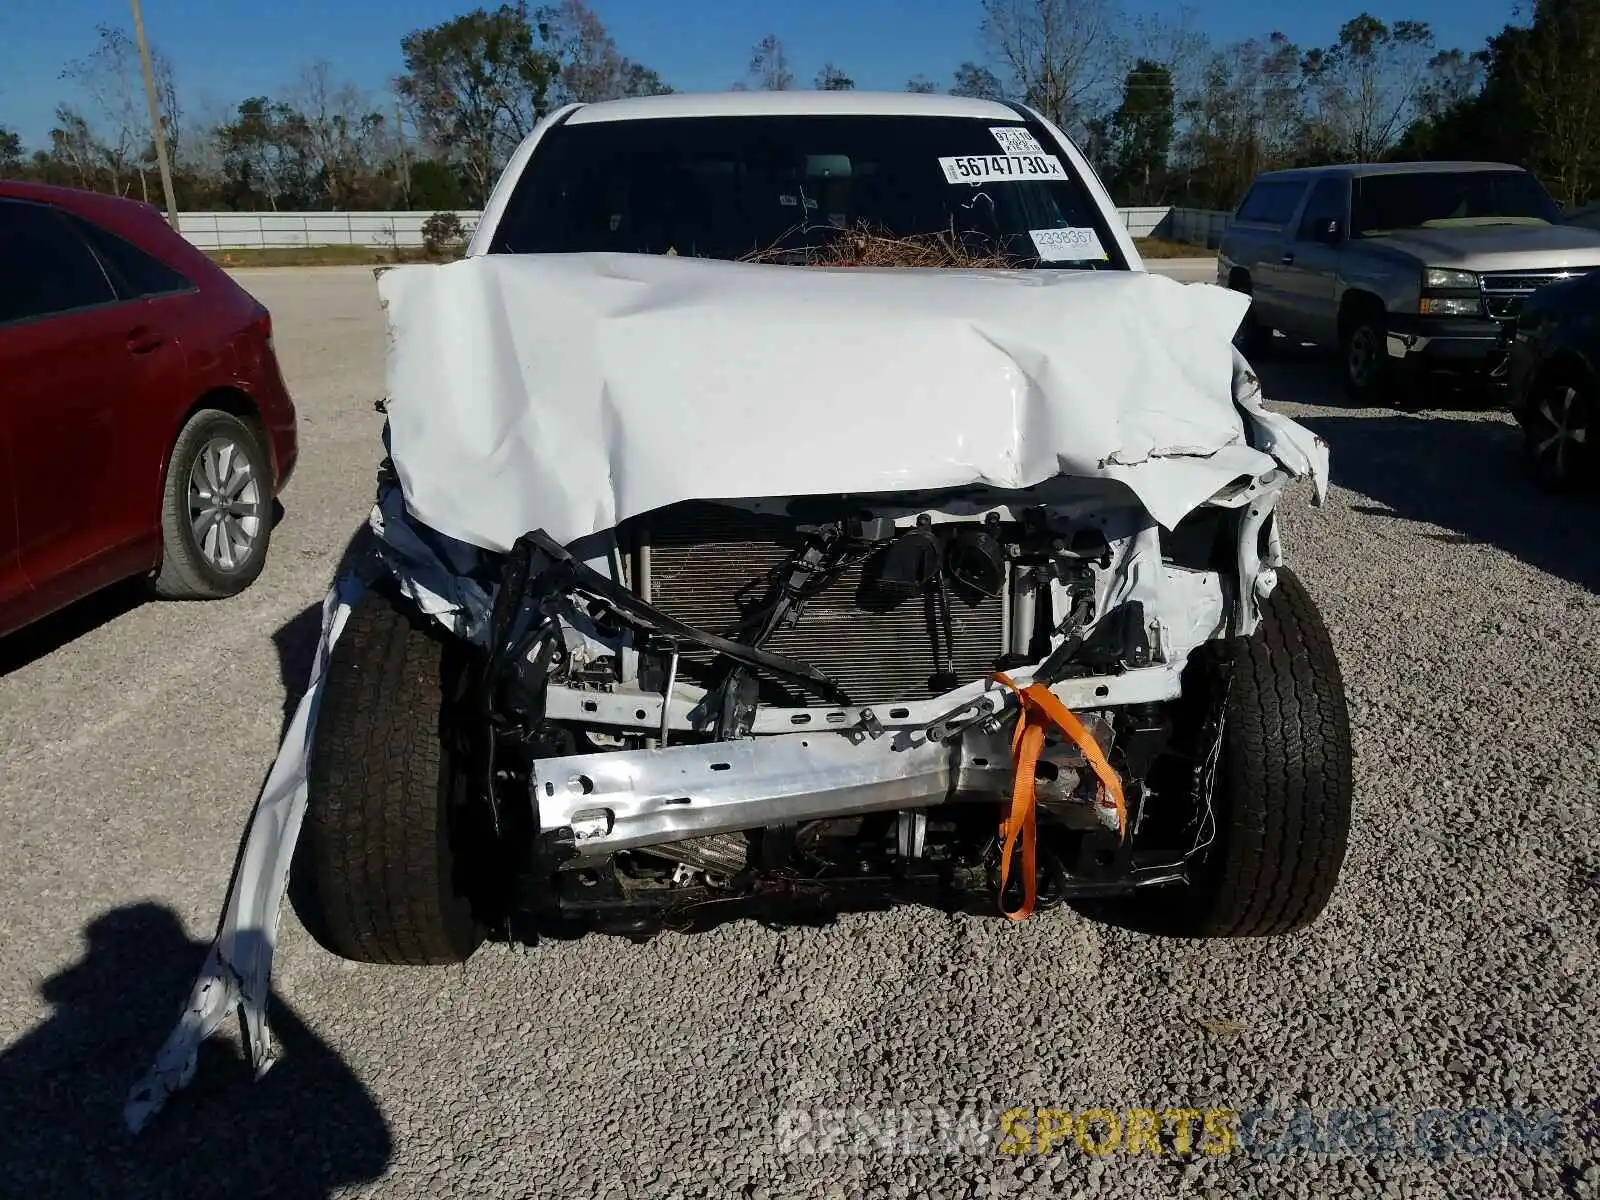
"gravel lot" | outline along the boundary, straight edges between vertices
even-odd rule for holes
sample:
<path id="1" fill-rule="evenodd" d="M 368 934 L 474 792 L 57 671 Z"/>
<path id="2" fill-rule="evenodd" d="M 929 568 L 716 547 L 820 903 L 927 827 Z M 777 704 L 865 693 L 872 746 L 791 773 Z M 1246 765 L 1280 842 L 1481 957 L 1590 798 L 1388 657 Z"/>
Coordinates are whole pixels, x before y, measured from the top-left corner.
<path id="1" fill-rule="evenodd" d="M 1140 938 L 1058 910 L 1019 926 L 921 911 L 849 916 L 829 928 L 771 930 L 747 923 L 639 944 L 597 937 L 520 951 L 490 946 L 462 969 L 380 969 L 335 961 L 287 916 L 275 984 L 283 1062 L 251 1084 L 230 1041 L 212 1044 L 195 1085 L 137 1142 L 120 1131 L 120 1100 L 167 1031 L 212 931 L 239 836 L 305 669 L 329 572 L 371 499 L 383 333 L 369 273 L 335 270 L 241 273 L 274 312 L 279 353 L 302 415 L 302 458 L 264 576 L 244 597 L 213 605 L 140 604 L 132 593 L 109 595 L 0 646 L 0 1194 L 786 1195 L 1600 1196 L 1600 1111 L 1594 1025 L 1600 1008 L 1600 666 L 1600 547 L 1596 505 L 1548 499 L 1523 479 L 1514 428 L 1497 413 L 1445 408 L 1414 416 L 1344 407 L 1318 358 L 1287 352 L 1261 364 L 1272 394 L 1333 443 L 1336 489 L 1322 512 L 1296 496 L 1285 515 L 1290 553 L 1332 626 L 1347 676 L 1357 744 L 1357 827 L 1341 889 L 1319 925 L 1289 940 L 1206 944 Z M 1048 1155 L 782 1153 L 783 1111 L 857 1107 L 1274 1109 L 1257 1134 L 1272 1144 L 1292 1109 L 1392 1108 L 1402 1135 L 1424 1109 L 1555 1112 L 1562 1144 L 1555 1152 L 1175 1154 L 1093 1157 L 1069 1144 Z"/>

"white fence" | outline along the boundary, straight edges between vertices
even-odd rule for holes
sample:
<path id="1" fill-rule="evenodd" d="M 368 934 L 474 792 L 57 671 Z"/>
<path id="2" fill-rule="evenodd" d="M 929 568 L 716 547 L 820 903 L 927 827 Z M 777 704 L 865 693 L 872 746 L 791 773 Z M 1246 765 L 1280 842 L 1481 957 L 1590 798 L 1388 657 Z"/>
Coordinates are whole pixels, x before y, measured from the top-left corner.
<path id="1" fill-rule="evenodd" d="M 179 227 L 184 236 L 202 250 L 352 245 L 381 248 L 422 246 L 422 225 L 431 214 L 421 212 L 180 212 Z M 1158 236 L 1215 249 L 1231 214 L 1201 210 L 1160 206 L 1118 209 L 1119 215 L 1134 238 Z M 478 211 L 456 212 L 469 235 L 480 215 Z"/>
<path id="2" fill-rule="evenodd" d="M 179 214 L 179 231 L 193 244 L 203 250 L 351 245 L 379 248 L 423 246 L 422 226 L 432 213 L 403 211 L 399 212 L 188 212 Z M 475 226 L 480 214 L 476 211 L 456 212 L 468 234 Z"/>
<path id="3" fill-rule="evenodd" d="M 1232 216 L 1230 212 L 1172 207 L 1169 211 L 1168 227 L 1159 234 L 1173 240 L 1213 249 L 1217 248 Z"/>
<path id="4" fill-rule="evenodd" d="M 1131 235 L 1136 238 L 1149 237 L 1156 233 L 1172 210 L 1164 205 L 1158 207 L 1144 207 L 1118 208 L 1118 214 Z"/>

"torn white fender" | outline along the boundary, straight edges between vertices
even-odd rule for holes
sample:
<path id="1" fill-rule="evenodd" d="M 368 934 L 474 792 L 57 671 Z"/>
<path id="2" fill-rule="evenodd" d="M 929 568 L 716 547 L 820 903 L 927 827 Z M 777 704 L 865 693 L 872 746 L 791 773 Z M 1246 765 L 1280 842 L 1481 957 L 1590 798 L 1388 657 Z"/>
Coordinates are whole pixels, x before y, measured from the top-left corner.
<path id="1" fill-rule="evenodd" d="M 1308 476 L 1312 479 L 1314 504 L 1320 506 L 1325 502 L 1330 482 L 1330 448 L 1323 438 L 1287 417 L 1266 409 L 1258 375 L 1236 348 L 1234 354 L 1233 392 L 1236 405 L 1250 423 L 1254 434 L 1252 442 L 1271 455 L 1298 478 Z"/>
<path id="2" fill-rule="evenodd" d="M 260 1075 L 270 1067 L 274 1053 L 267 1017 L 271 965 L 291 862 L 306 805 L 309 755 L 328 657 L 353 605 L 368 585 L 361 572 L 353 570 L 339 576 L 324 602 L 322 632 L 306 691 L 297 708 L 251 818 L 217 934 L 178 1023 L 158 1053 L 149 1071 L 129 1092 L 123 1116 L 130 1131 L 138 1132 L 164 1105 L 168 1097 L 191 1082 L 200 1045 L 238 1008 L 242 1013 L 248 1059 Z"/>

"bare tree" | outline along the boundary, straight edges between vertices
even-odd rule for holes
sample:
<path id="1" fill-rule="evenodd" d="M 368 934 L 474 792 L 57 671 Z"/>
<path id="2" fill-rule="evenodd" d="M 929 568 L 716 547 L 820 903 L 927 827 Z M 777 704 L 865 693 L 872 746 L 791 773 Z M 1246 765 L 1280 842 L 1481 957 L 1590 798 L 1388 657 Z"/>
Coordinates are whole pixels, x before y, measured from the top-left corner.
<path id="1" fill-rule="evenodd" d="M 1123 18 L 1115 0 L 983 0 L 982 38 L 990 59 L 1011 79 L 1012 91 L 1053 121 L 1070 130 L 1081 130 L 1115 83 L 1126 55 L 1119 29 Z"/>
<path id="2" fill-rule="evenodd" d="M 1311 102 L 1310 120 L 1315 134 L 1337 153 L 1361 162 L 1377 160 L 1400 136 L 1415 113 L 1418 97 L 1427 80 L 1426 66 L 1434 54 L 1434 39 L 1428 24 L 1408 20 L 1396 21 L 1392 27 L 1365 12 L 1342 25 L 1336 45 L 1307 53 L 1301 67 Z"/>
<path id="3" fill-rule="evenodd" d="M 55 126 L 50 133 L 50 155 L 71 171 L 77 186 L 84 188 L 94 188 L 105 166 L 105 150 L 93 135 L 85 117 L 69 105 L 59 104 L 55 113 Z"/>
<path id="4" fill-rule="evenodd" d="M 209 91 L 200 91 L 184 124 L 182 141 L 170 147 L 174 160 L 183 162 L 194 175 L 207 180 L 220 179 L 223 173 L 223 151 L 218 133 L 233 117 L 232 107 Z"/>
<path id="5" fill-rule="evenodd" d="M 302 69 L 289 101 L 304 121 L 306 148 L 319 173 L 327 205 L 337 211 L 355 206 L 358 188 L 377 173 L 379 165 L 393 154 L 393 140 L 383 114 L 375 109 L 368 97 L 350 82 L 334 80 L 331 65 L 325 60 L 317 60 Z"/>
<path id="6" fill-rule="evenodd" d="M 598 15 L 582 0 L 564 0 L 557 8 L 541 11 L 540 16 L 547 24 L 558 65 L 554 89 L 559 102 L 592 102 L 632 96 L 661 94 L 670 90 L 655 71 L 623 55 Z"/>
<path id="7" fill-rule="evenodd" d="M 791 90 L 794 84 L 794 77 L 784 46 L 775 34 L 768 34 L 753 49 L 746 77 L 757 90 L 776 91 Z"/>
<path id="8" fill-rule="evenodd" d="M 109 187 L 120 194 L 137 174 L 141 199 L 149 201 L 149 173 L 156 169 L 154 142 L 137 44 L 131 35 L 120 27 L 101 25 L 96 27 L 97 45 L 88 55 L 69 61 L 61 76 L 74 85 L 83 97 L 86 107 L 62 106 L 72 118 L 62 123 L 63 146 L 71 145 L 76 167 L 79 155 L 89 156 L 88 169 L 103 174 Z M 160 52 L 152 49 L 152 65 L 165 138 L 171 147 L 180 144 L 178 109 L 172 65 Z"/>
<path id="9" fill-rule="evenodd" d="M 1134 21 L 1135 56 L 1161 65 L 1169 73 L 1176 96 L 1180 101 L 1193 96 L 1200 88 L 1202 74 L 1211 53 L 1211 41 L 1197 26 L 1199 15 L 1196 9 L 1181 5 L 1171 16 L 1142 15 Z"/>

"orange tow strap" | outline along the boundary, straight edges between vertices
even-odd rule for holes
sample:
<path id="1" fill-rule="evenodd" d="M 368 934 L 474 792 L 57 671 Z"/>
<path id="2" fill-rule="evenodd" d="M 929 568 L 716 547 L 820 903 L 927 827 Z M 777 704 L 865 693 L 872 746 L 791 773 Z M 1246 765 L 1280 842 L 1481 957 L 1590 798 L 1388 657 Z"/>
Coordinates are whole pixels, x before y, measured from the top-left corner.
<path id="1" fill-rule="evenodd" d="M 1001 912 L 1012 921 L 1024 921 L 1034 910 L 1037 897 L 1036 849 L 1037 835 L 1036 802 L 1036 768 L 1043 746 L 1047 726 L 1053 725 L 1076 745 L 1096 774 L 1101 787 L 1101 805 L 1108 799 L 1115 811 L 1119 836 L 1127 837 L 1126 804 L 1121 783 L 1089 729 L 1045 685 L 1035 682 L 1022 689 L 1002 672 L 993 678 L 1016 694 L 1021 705 L 1012 742 L 1014 778 L 1011 808 L 999 827 L 1003 843 L 999 877 Z M 1005 908 L 1005 897 L 1014 852 L 1020 840 L 1023 900 L 1015 911 Z"/>

